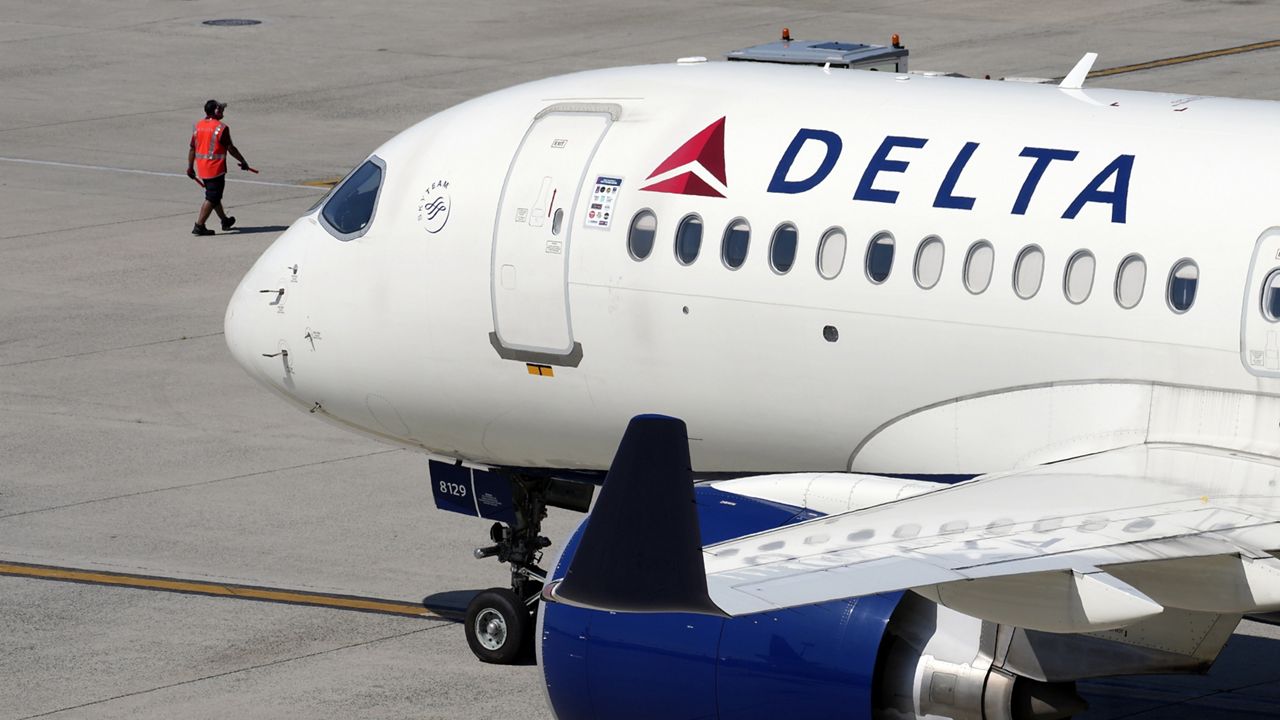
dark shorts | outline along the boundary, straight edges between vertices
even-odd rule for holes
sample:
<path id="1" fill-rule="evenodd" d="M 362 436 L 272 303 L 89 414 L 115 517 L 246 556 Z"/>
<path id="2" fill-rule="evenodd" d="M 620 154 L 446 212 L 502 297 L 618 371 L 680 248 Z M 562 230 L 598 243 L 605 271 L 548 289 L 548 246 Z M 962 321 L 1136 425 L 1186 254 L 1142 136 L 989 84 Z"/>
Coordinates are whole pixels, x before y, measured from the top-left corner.
<path id="1" fill-rule="evenodd" d="M 220 203 L 224 192 L 226 179 L 225 174 L 214 178 L 202 179 L 205 186 L 205 199 L 215 205 Z"/>

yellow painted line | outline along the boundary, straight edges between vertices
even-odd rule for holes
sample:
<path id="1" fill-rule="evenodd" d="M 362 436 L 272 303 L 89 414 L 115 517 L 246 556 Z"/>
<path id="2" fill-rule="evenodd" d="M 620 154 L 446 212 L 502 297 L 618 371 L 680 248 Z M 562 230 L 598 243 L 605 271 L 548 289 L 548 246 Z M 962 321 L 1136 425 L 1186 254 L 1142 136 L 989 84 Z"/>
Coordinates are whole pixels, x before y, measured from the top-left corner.
<path id="1" fill-rule="evenodd" d="M 1157 68 L 1262 50 L 1280 47 L 1280 40 L 1270 40 L 1233 47 L 1196 53 L 1093 71 L 1089 73 L 1088 78 L 1102 77 Z"/>
<path id="2" fill-rule="evenodd" d="M 331 188 L 343 179 L 343 176 L 336 176 L 331 178 L 305 181 L 300 184 L 309 187 Z"/>
<path id="3" fill-rule="evenodd" d="M 254 586 L 181 579 L 11 562 L 0 562 L 0 575 L 141 589 L 291 604 L 435 619 L 446 619 L 428 610 L 418 603 L 383 599 Z"/>

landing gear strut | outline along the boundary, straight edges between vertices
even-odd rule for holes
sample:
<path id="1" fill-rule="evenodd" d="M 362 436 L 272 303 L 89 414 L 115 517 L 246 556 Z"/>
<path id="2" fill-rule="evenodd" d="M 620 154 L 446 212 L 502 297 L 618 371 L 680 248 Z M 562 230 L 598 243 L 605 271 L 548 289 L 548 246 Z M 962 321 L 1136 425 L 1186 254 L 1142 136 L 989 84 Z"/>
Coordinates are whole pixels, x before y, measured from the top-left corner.
<path id="1" fill-rule="evenodd" d="M 534 647 L 535 611 L 547 573 L 537 565 L 542 559 L 543 550 L 551 544 L 549 539 L 541 535 L 541 525 L 547 514 L 547 499 L 555 481 L 551 479 L 514 475 L 511 480 L 516 521 L 512 526 L 496 522 L 490 529 L 491 546 L 476 549 L 473 554 L 478 559 L 493 557 L 511 566 L 511 588 L 492 588 L 479 593 L 469 604 L 466 615 L 465 630 L 469 646 L 478 659 L 487 663 L 510 664 L 523 657 L 530 657 Z"/>

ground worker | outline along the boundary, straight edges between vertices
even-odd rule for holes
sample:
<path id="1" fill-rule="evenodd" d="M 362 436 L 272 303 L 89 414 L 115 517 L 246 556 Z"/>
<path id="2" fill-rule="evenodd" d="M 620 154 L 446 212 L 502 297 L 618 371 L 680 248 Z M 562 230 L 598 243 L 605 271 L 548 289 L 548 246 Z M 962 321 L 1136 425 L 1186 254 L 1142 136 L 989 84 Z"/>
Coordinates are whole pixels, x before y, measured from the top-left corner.
<path id="1" fill-rule="evenodd" d="M 211 212 L 216 212 L 221 221 L 223 231 L 230 231 L 237 219 L 226 214 L 221 203 L 225 187 L 226 155 L 231 154 L 238 162 L 241 170 L 252 170 L 240 152 L 233 144 L 228 126 L 222 120 L 227 103 L 209 99 L 204 106 L 206 117 L 195 124 L 189 148 L 187 175 L 205 187 L 205 199 L 191 234 L 199 236 L 215 235 L 214 231 L 208 229 L 205 224 Z"/>

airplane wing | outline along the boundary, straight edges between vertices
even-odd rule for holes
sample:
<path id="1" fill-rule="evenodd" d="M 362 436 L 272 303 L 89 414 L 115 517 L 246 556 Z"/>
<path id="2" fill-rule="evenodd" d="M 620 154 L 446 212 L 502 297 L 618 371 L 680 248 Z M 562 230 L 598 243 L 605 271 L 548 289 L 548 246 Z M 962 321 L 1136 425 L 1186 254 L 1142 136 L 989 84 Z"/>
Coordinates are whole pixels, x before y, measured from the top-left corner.
<path id="1" fill-rule="evenodd" d="M 1270 458 L 1198 446 L 1155 444 L 1134 446 L 1016 472 L 989 475 L 929 493 L 708 546 L 703 555 L 709 597 L 727 615 L 739 615 L 855 596 L 910 589 L 961 612 L 1001 623 L 1054 632 L 1087 632 L 1121 627 L 1161 612 L 1164 606 L 1220 613 L 1263 612 L 1280 608 L 1280 563 L 1271 553 L 1280 548 L 1280 461 Z"/>

